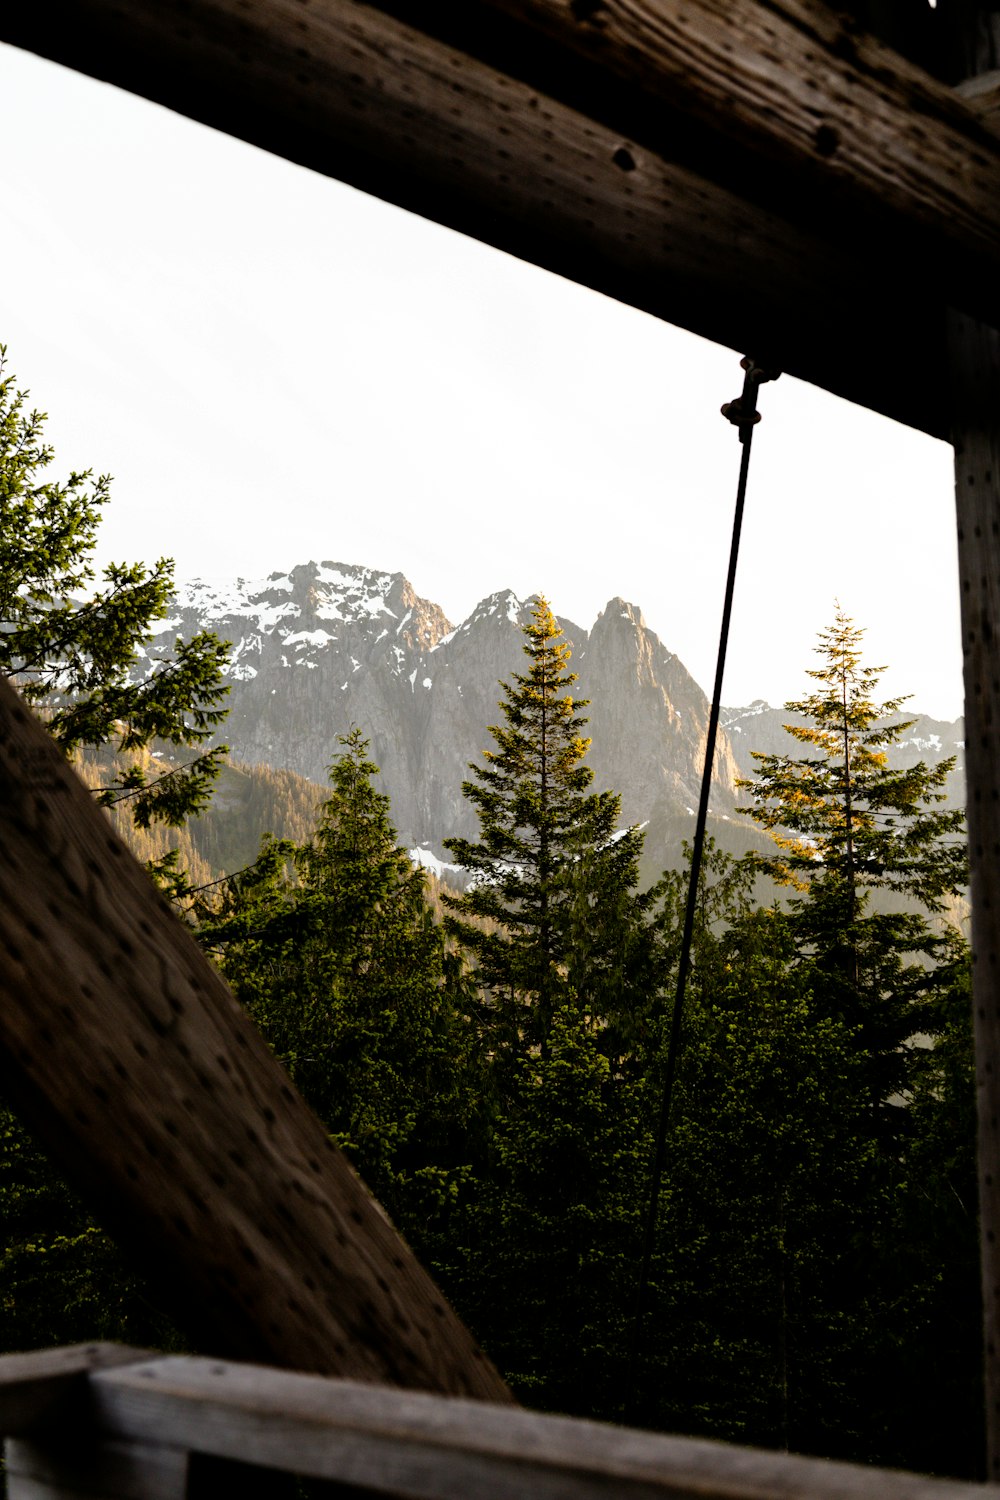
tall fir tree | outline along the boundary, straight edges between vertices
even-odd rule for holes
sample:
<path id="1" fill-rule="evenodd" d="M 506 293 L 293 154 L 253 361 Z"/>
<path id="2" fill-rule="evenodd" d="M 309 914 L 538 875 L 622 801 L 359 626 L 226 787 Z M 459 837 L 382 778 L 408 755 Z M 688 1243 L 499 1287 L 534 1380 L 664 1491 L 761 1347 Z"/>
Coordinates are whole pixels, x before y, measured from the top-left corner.
<path id="1" fill-rule="evenodd" d="M 173 582 L 173 563 L 163 558 L 150 568 L 142 564 L 109 564 L 97 589 L 92 559 L 102 512 L 110 493 L 110 477 L 75 470 L 62 482 L 45 476 L 55 456 L 44 440 L 45 413 L 27 408 L 27 392 L 18 389 L 6 366 L 6 348 L 0 344 L 0 671 L 42 715 L 51 734 L 68 754 L 84 746 L 114 745 L 119 753 L 117 771 L 98 794 L 103 804 L 129 803 L 135 823 L 144 829 L 154 820 L 178 825 L 208 802 L 225 746 L 216 747 L 151 778 L 143 751 L 156 740 L 177 748 L 204 744 L 224 717 L 226 645 L 206 631 L 176 645 L 141 682 L 130 677 L 138 646 L 149 638 L 153 623 L 166 615 Z"/>
<path id="2" fill-rule="evenodd" d="M 806 753 L 757 755 L 757 775 L 742 783 L 754 799 L 744 811 L 773 835 L 777 852 L 756 862 L 762 870 L 797 893 L 790 899 L 790 917 L 802 965 L 807 966 L 817 1000 L 857 1029 L 859 1044 L 869 1057 L 871 1101 L 887 1123 L 897 1112 L 889 1106 L 907 1086 L 907 1074 L 920 1060 L 908 1043 L 931 1024 L 924 1012 L 934 981 L 934 962 L 946 939 L 932 920 L 965 886 L 967 863 L 963 812 L 941 807 L 951 759 L 931 769 L 924 762 L 902 769 L 889 767 L 887 749 L 900 741 L 912 722 L 898 718 L 904 698 L 877 702 L 874 695 L 883 668 L 865 666 L 861 654 L 861 631 L 838 607 L 833 625 L 819 636 L 821 665 L 808 673 L 818 685 L 814 692 L 785 706 L 808 721 L 785 726 Z"/>
<path id="3" fill-rule="evenodd" d="M 479 815 L 480 837 L 445 842 L 473 881 L 462 897 L 444 895 L 452 929 L 472 956 L 482 1002 L 475 1016 L 486 1123 L 485 1147 L 460 1201 L 454 1233 L 464 1252 L 447 1266 L 446 1279 L 457 1302 L 518 1393 L 535 1405 L 592 1415 L 618 1413 L 617 1394 L 639 1216 L 633 1179 L 647 1147 L 635 1079 L 622 1066 L 623 1017 L 632 1009 L 649 964 L 650 935 L 644 899 L 636 893 L 641 832 L 620 829 L 620 799 L 612 792 L 592 793 L 581 700 L 573 697 L 570 650 L 546 600 L 538 599 L 524 628 L 527 669 L 502 684 L 502 723 L 489 729 L 495 743 L 462 788 Z"/>
<path id="4" fill-rule="evenodd" d="M 141 830 L 154 822 L 177 826 L 207 803 L 225 746 L 195 753 L 188 763 L 150 774 L 149 748 L 156 740 L 174 748 L 203 746 L 223 718 L 225 645 L 207 632 L 177 644 L 141 682 L 130 677 L 138 649 L 168 610 L 173 564 L 110 564 L 97 588 L 92 557 L 111 479 L 75 470 L 63 482 L 47 475 L 55 455 L 44 439 L 45 414 L 27 407 L 27 396 L 8 369 L 5 345 L 0 345 L 0 672 L 39 713 L 49 732 L 68 755 L 85 747 L 114 747 L 95 795 L 105 805 L 119 805 Z M 4 1348 L 101 1337 L 165 1343 L 172 1335 L 115 1248 L 65 1186 L 14 1115 L 0 1105 L 0 1215 L 6 1232 L 0 1247 Z M 175 855 L 153 862 L 170 879 Z"/>
<path id="5" fill-rule="evenodd" d="M 968 952 L 961 934 L 949 921 L 948 902 L 962 894 L 967 872 L 962 812 L 941 807 L 950 762 L 893 769 L 886 753 L 910 728 L 900 717 L 901 699 L 878 702 L 874 696 L 882 669 L 863 665 L 860 629 L 838 608 L 834 624 L 820 635 L 814 693 L 785 705 L 807 722 L 786 726 L 805 753 L 757 756 L 758 775 L 745 783 L 754 798 L 748 814 L 774 834 L 776 854 L 756 864 L 792 890 L 783 920 L 790 944 L 785 986 L 805 1000 L 804 1014 L 814 1035 L 840 1035 L 826 1073 L 851 1080 L 831 1119 L 838 1163 L 854 1165 L 854 1179 L 837 1188 L 832 1173 L 786 1208 L 788 1246 L 797 1224 L 825 1223 L 825 1235 L 797 1265 L 789 1261 L 788 1305 L 798 1393 L 792 1407 L 794 1442 L 839 1456 L 976 1473 L 978 1456 L 969 1440 L 978 1401 L 977 1305 Z M 958 1440 L 943 1440 L 926 1398 L 934 1387 L 939 1415 L 946 1405 Z"/>
<path id="6" fill-rule="evenodd" d="M 589 1012 L 607 1007 L 620 983 L 632 939 L 636 936 L 639 905 L 635 897 L 642 836 L 637 828 L 619 831 L 620 798 L 612 792 L 588 792 L 594 773 L 583 763 L 590 741 L 580 733 L 587 722 L 580 711 L 588 702 L 571 696 L 576 674 L 569 669 L 570 649 L 546 599 L 538 598 L 524 630 L 528 670 L 501 684 L 503 724 L 489 726 L 497 748 L 483 751 L 485 765 L 470 764 L 475 779 L 463 782 L 463 792 L 478 813 L 479 839 L 451 838 L 444 843 L 472 879 L 463 896 L 446 898 L 454 915 L 448 925 L 476 959 L 476 980 L 490 996 L 490 1028 L 494 1045 L 515 1055 L 525 1046 L 547 1049 L 554 1015 L 570 995 Z"/>
<path id="7" fill-rule="evenodd" d="M 421 1213 L 432 1215 L 454 1188 L 455 1174 L 466 1160 L 472 1095 L 461 1070 L 468 1033 L 458 1001 L 465 996 L 426 896 L 424 871 L 414 868 L 396 841 L 388 796 L 372 785 L 379 768 L 368 759 L 368 743 L 356 728 L 338 740 L 342 748 L 330 768 L 331 788 L 313 837 L 301 846 L 267 840 L 256 865 L 220 887 L 213 909 L 203 911 L 200 939 L 216 956 L 230 984 L 296 1082 L 308 1102 L 347 1151 L 384 1205 L 406 1219 L 411 1232 Z"/>
<path id="8" fill-rule="evenodd" d="M 773 835 L 778 851 L 765 866 L 779 881 L 807 890 L 819 876 L 838 887 L 848 925 L 858 913 L 864 890 L 879 888 L 905 893 L 931 912 L 939 910 L 945 897 L 961 889 L 965 880 L 965 849 L 959 836 L 965 823 L 961 811 L 940 809 L 953 757 L 930 769 L 923 761 L 907 769 L 890 769 L 886 753 L 914 723 L 898 718 L 905 697 L 878 702 L 873 697 L 884 668 L 864 665 L 861 652 L 862 630 L 838 607 L 833 625 L 820 633 L 817 649 L 823 664 L 807 673 L 819 686 L 804 699 L 787 702 L 786 710 L 806 717 L 807 724 L 787 724 L 786 731 L 807 749 L 804 754 L 755 754 L 757 775 L 741 784 L 754 795 L 747 813 Z"/>

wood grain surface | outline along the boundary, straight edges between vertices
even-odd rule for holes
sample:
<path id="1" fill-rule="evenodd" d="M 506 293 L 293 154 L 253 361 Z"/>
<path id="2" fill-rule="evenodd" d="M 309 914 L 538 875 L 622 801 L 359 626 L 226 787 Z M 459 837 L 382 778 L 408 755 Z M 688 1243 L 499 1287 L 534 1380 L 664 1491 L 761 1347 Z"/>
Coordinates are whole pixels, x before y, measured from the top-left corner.
<path id="1" fill-rule="evenodd" d="M 970 851 L 982 1272 L 984 1306 L 987 1434 L 991 1478 L 1000 1479 L 1000 791 L 997 784 L 1000 773 L 1000 334 L 957 312 L 951 318 L 951 366 L 954 400 L 954 440 L 965 699 L 967 810 Z"/>
<path id="2" fill-rule="evenodd" d="M 945 292 L 967 312 L 1000 321 L 1000 140 L 964 101 L 815 0 L 427 0 L 418 7 L 395 0 L 149 0 L 41 0 L 0 13 L 0 36 L 116 83 L 667 319 L 940 436 L 947 435 Z"/>
<path id="3" fill-rule="evenodd" d="M 129 1362 L 143 1362 L 154 1356 L 150 1352 L 108 1343 L 94 1343 L 3 1355 L 0 1359 L 0 1435 L 10 1436 L 28 1432 L 39 1423 L 58 1418 L 60 1407 L 67 1401 L 79 1396 L 89 1374 L 97 1369 Z"/>
<path id="4" fill-rule="evenodd" d="M 347 1483 L 362 1491 L 432 1500 L 675 1500 L 973 1500 L 998 1500 L 1000 1489 L 733 1446 L 717 1442 L 662 1436 L 584 1421 L 202 1359 L 171 1358 L 96 1373 L 90 1380 L 91 1436 L 104 1442 L 162 1445 Z"/>

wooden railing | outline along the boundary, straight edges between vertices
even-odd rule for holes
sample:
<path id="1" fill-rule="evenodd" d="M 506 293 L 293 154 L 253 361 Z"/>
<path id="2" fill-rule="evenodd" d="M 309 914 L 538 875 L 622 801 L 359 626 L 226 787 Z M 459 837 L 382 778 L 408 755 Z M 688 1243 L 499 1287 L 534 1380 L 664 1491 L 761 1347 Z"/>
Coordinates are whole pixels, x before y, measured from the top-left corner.
<path id="1" fill-rule="evenodd" d="M 95 1345 L 0 1357 L 0 1427 L 6 1436 L 8 1500 L 66 1500 L 75 1495 L 117 1500 L 179 1500 L 197 1488 L 198 1467 L 208 1458 L 332 1481 L 372 1494 L 435 1500 L 677 1500 L 977 1500 L 1000 1500 L 1000 1486 L 977 1485 L 648 1433 L 465 1400 L 198 1357 L 165 1357 L 111 1345 Z M 230 1487 L 216 1469 L 212 1489 L 218 1494 L 245 1493 L 245 1468 Z"/>

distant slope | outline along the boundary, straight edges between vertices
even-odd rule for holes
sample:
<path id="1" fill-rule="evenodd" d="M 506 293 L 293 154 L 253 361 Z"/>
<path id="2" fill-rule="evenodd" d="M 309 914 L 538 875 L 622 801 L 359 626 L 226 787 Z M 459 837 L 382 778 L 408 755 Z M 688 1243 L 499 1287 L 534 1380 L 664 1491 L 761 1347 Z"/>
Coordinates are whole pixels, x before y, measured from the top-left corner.
<path id="1" fill-rule="evenodd" d="M 134 828 L 125 803 L 109 812 L 116 827 L 141 862 L 157 859 L 172 848 L 179 851 L 180 863 L 196 886 L 246 867 L 254 861 L 265 833 L 303 843 L 312 835 L 327 789 L 286 769 L 225 763 L 209 809 L 182 828 L 172 829 L 156 825 L 146 831 Z M 109 757 L 89 754 L 77 767 L 86 784 L 94 788 L 106 783 Z M 155 757 L 168 767 L 168 756 Z"/>

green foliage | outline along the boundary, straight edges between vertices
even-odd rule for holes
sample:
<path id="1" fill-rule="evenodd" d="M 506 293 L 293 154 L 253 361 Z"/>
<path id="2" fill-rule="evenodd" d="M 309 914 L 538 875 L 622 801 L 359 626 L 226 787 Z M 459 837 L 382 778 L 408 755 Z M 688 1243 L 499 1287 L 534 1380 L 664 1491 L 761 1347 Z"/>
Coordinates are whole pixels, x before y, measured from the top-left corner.
<path id="1" fill-rule="evenodd" d="M 485 765 L 471 764 L 475 779 L 463 783 L 463 793 L 477 810 L 480 826 L 479 840 L 449 839 L 444 844 L 474 880 L 463 896 L 445 901 L 456 915 L 448 927 L 476 959 L 476 980 L 489 994 L 491 1045 L 516 1057 L 525 1047 L 547 1047 L 556 1008 L 575 997 L 587 1008 L 607 1005 L 607 986 L 618 987 L 640 908 L 634 893 L 643 836 L 634 828 L 616 836 L 621 799 L 611 792 L 588 793 L 593 773 L 582 763 L 590 742 L 581 736 L 585 700 L 575 700 L 569 691 L 577 676 L 568 669 L 570 650 L 546 601 L 539 598 L 524 629 L 529 669 L 501 685 L 503 723 L 489 728 L 498 748 L 483 751 Z"/>
<path id="2" fill-rule="evenodd" d="M 934 966 L 946 940 L 927 918 L 963 889 L 967 865 L 961 811 L 941 811 L 942 787 L 952 762 L 930 769 L 923 762 L 904 771 L 889 769 L 884 747 L 895 742 L 909 725 L 889 722 L 903 700 L 876 703 L 872 696 L 882 669 L 863 666 L 860 653 L 861 632 L 839 609 L 833 626 L 819 637 L 822 666 L 810 673 L 820 687 L 806 699 L 786 705 L 812 722 L 786 728 L 812 754 L 758 756 L 759 776 L 745 783 L 755 798 L 748 815 L 771 832 L 779 852 L 756 863 L 768 873 L 796 886 L 789 913 L 803 975 L 823 1013 L 848 1020 L 869 1063 L 866 1092 L 887 1130 L 900 1122 L 900 1112 L 889 1105 L 896 1094 L 908 1090 L 916 1037 L 928 1028 L 927 1010 L 935 983 Z M 872 908 L 871 896 L 880 895 L 880 909 Z"/>
<path id="3" fill-rule="evenodd" d="M 941 778 L 924 767 L 890 773 L 882 749 L 898 732 L 871 698 L 878 673 L 861 665 L 855 628 L 842 615 L 822 639 L 817 692 L 803 702 L 802 757 L 760 757 L 752 818 L 778 835 L 774 856 L 736 861 L 708 848 L 652 1268 L 650 1316 L 640 1352 L 640 1421 L 670 1430 L 972 1476 L 979 1466 L 978 1289 L 968 951 L 939 911 L 963 879 L 958 819 L 937 809 Z M 646 897 L 635 895 L 639 833 L 616 836 L 618 798 L 592 792 L 567 649 L 543 600 L 526 630 L 528 669 L 506 684 L 494 744 L 464 789 L 478 811 L 481 837 L 449 844 L 477 880 L 463 897 L 449 897 L 449 926 L 473 959 L 468 968 L 436 919 L 424 879 L 400 848 L 360 730 L 341 737 L 321 809 L 303 791 L 284 826 L 285 784 L 266 780 L 277 832 L 238 873 L 187 897 L 204 943 L 334 1139 L 342 1144 L 523 1399 L 536 1406 L 621 1421 L 647 1176 L 661 1087 L 685 895 L 683 875 L 669 872 Z M 12 1120 L 0 1120 L 3 1304 L 9 1346 L 98 1336 L 170 1342 L 144 1293 Z M 248 849 L 248 773 L 226 768 L 221 790 L 229 826 L 196 825 L 205 861 Z M 753 884 L 761 865 L 794 885 L 785 905 L 760 908 Z"/>
<path id="4" fill-rule="evenodd" d="M 467 1117 L 472 1107 L 461 1072 L 466 1043 L 450 964 L 441 930 L 426 903 L 423 875 L 396 844 L 387 797 L 372 785 L 378 769 L 367 759 L 367 743 L 357 728 L 339 741 L 343 749 L 330 768 L 331 790 L 313 838 L 301 846 L 267 841 L 255 866 L 227 882 L 202 920 L 201 939 L 219 957 L 224 973 L 305 1096 L 387 1206 L 398 1212 L 418 1212 L 451 1196 L 461 1174 Z"/>
<path id="5" fill-rule="evenodd" d="M 788 711 L 805 715 L 811 723 L 785 726 L 788 733 L 808 749 L 804 755 L 755 755 L 759 774 L 740 784 L 754 795 L 748 816 L 772 833 L 779 852 L 761 863 L 770 875 L 788 885 L 813 890 L 819 874 L 842 901 L 849 922 L 865 890 L 880 888 L 912 896 L 930 911 L 938 910 L 947 896 L 959 892 L 967 880 L 962 813 L 938 808 L 953 758 L 932 769 L 922 762 L 908 769 L 891 770 L 887 765 L 886 747 L 898 742 L 913 721 L 890 722 L 905 699 L 876 703 L 872 696 L 884 668 L 867 667 L 861 662 L 861 630 L 838 608 L 833 626 L 821 633 L 817 651 L 824 664 L 808 673 L 820 686 L 805 699 L 785 704 Z"/>
<path id="6" fill-rule="evenodd" d="M 969 1020 L 964 944 L 954 933 L 928 973 L 927 1032 L 908 1063 L 911 1093 L 884 1105 L 899 1118 L 891 1131 L 871 1100 L 871 1059 L 861 1021 L 827 1011 L 816 967 L 802 962 L 793 912 L 756 906 L 752 866 L 708 850 L 706 888 L 698 921 L 651 1279 L 651 1307 L 640 1354 L 637 1419 L 655 1427 L 844 1458 L 973 1475 L 978 1471 L 978 1319 Z M 657 1101 L 665 1025 L 655 1013 L 637 1024 L 628 1065 L 648 1081 L 650 1120 Z M 662 882 L 656 923 L 667 962 L 675 959 L 684 903 L 683 881 L 672 874 Z"/>
<path id="7" fill-rule="evenodd" d="M 569 649 L 545 599 L 539 599 L 524 630 L 528 669 L 502 684 L 502 723 L 490 728 L 495 744 L 462 788 L 479 817 L 479 839 L 445 841 L 474 882 L 462 897 L 445 895 L 449 928 L 472 957 L 480 1001 L 472 1015 L 485 1129 L 449 1230 L 460 1247 L 437 1264 L 450 1291 L 518 1393 L 534 1405 L 589 1414 L 618 1414 L 640 1207 L 634 1187 L 650 1138 L 636 1070 L 623 1066 L 637 1011 L 655 983 L 652 931 L 646 919 L 649 902 L 636 894 L 642 837 L 636 828 L 619 832 L 620 799 L 612 792 L 592 793 L 581 700 L 573 699 Z"/>
<path id="8" fill-rule="evenodd" d="M 601 1028 L 569 1002 L 554 1013 L 547 1053 L 537 1050 L 518 1059 L 507 1103 L 492 1118 L 487 1151 L 465 1193 L 451 1230 L 463 1248 L 460 1267 L 446 1267 L 451 1293 L 520 1398 L 536 1407 L 604 1417 L 619 1415 L 627 1322 L 633 1295 L 633 1258 L 640 1231 L 635 1183 L 650 1142 L 636 1085 L 615 1075 L 602 1048 Z"/>
<path id="9" fill-rule="evenodd" d="M 119 753 L 112 776 L 89 779 L 99 803 L 129 812 L 131 827 L 146 836 L 152 824 L 177 826 L 208 802 L 224 746 L 195 756 L 188 764 L 159 768 L 148 753 L 154 741 L 173 748 L 203 745 L 223 717 L 225 646 L 208 633 L 183 641 L 140 682 L 130 680 L 139 645 L 150 636 L 152 623 L 166 615 L 172 580 L 172 563 L 108 565 L 97 588 L 91 559 L 110 478 L 75 470 L 62 482 L 47 476 L 55 455 L 44 441 L 44 413 L 29 409 L 6 366 L 6 349 L 0 345 L 0 671 L 39 713 L 56 742 L 77 761 L 83 749 L 115 745 Z M 88 1216 L 12 1114 L 0 1107 L 0 1204 L 5 1232 L 1 1251 L 5 1348 L 106 1337 L 163 1342 L 171 1337 L 110 1241 Z"/>
<path id="10" fill-rule="evenodd" d="M 885 723 L 900 701 L 877 704 L 872 696 L 880 671 L 862 666 L 857 630 L 841 613 L 821 638 L 816 693 L 787 706 L 810 720 L 789 730 L 805 748 L 803 755 L 759 756 L 750 816 L 775 835 L 777 853 L 747 862 L 795 888 L 784 910 L 768 913 L 767 965 L 781 955 L 776 987 L 762 982 L 761 957 L 739 947 L 765 917 L 744 906 L 727 914 L 720 942 L 740 949 L 739 982 L 726 1029 L 720 1031 L 727 981 L 703 950 L 695 968 L 697 1001 L 687 1023 L 687 1102 L 679 1114 L 674 1190 L 706 1096 L 713 1100 L 707 1130 L 717 1145 L 695 1154 L 693 1173 L 675 1202 L 716 1227 L 708 1243 L 728 1257 L 728 1281 L 702 1262 L 681 1307 L 709 1310 L 702 1337 L 686 1333 L 679 1368 L 727 1325 L 710 1289 L 729 1287 L 746 1306 L 774 1306 L 780 1272 L 782 1338 L 769 1367 L 780 1372 L 780 1402 L 755 1413 L 732 1398 L 737 1391 L 765 1393 L 766 1340 L 726 1398 L 719 1387 L 705 1411 L 727 1434 L 773 1428 L 766 1440 L 847 1457 L 976 1473 L 975 1412 L 979 1406 L 970 1015 L 965 944 L 935 916 L 965 879 L 960 815 L 937 809 L 946 768 L 890 771 L 884 751 L 907 727 Z M 940 1391 L 946 1369 L 946 1404 L 965 1447 L 941 1436 L 928 1391 Z M 766 1081 L 771 1123 L 763 1112 L 749 1135 L 757 1079 Z M 717 1153 L 736 1167 L 743 1190 L 710 1165 Z M 723 1228 L 729 1196 L 739 1204 L 738 1220 Z M 746 1255 L 770 1242 L 754 1272 Z M 734 1305 L 731 1327 L 753 1328 Z M 743 1156 L 756 1132 L 767 1147 Z M 719 1350 L 703 1367 L 721 1376 Z M 913 1410 L 926 1411 L 925 1423 L 912 1424 Z M 765 1272 L 772 1265 L 770 1304 Z"/>
<path id="11" fill-rule="evenodd" d="M 26 408 L 26 396 L 6 369 L 6 349 L 0 345 L 0 673 L 14 681 L 23 697 L 41 712 L 53 737 L 69 753 L 81 747 L 115 743 L 126 759 L 116 780 L 102 789 L 99 798 L 106 806 L 128 801 L 136 826 L 146 829 L 154 819 L 176 825 L 207 804 L 224 747 L 218 747 L 151 779 L 139 752 L 157 740 L 174 747 L 204 744 L 224 716 L 222 675 L 227 647 L 208 632 L 175 643 L 173 655 L 158 662 L 143 682 L 129 680 L 138 645 L 150 636 L 152 622 L 165 616 L 172 584 L 172 563 L 163 558 L 150 569 L 141 564 L 110 564 L 96 590 L 91 562 L 102 510 L 109 497 L 110 478 L 74 470 L 64 483 L 45 477 L 55 455 L 43 439 L 45 414 Z"/>
<path id="12" fill-rule="evenodd" d="M 4 1228 L 0 1248 L 0 1351 L 104 1340 L 171 1349 L 179 1349 L 181 1340 L 138 1275 L 123 1263 L 116 1246 L 62 1180 L 13 1113 L 0 1106 L 0 1223 Z"/>

